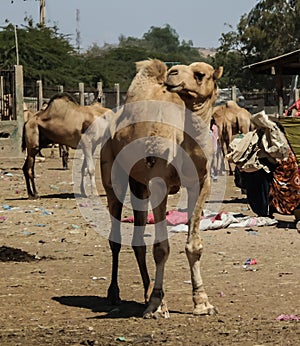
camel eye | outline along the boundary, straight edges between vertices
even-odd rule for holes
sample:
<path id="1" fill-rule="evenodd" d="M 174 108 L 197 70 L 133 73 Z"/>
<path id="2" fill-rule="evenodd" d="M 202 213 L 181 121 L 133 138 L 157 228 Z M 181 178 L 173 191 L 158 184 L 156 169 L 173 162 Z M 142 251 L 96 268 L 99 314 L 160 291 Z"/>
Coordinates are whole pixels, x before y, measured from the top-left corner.
<path id="1" fill-rule="evenodd" d="M 203 74 L 199 72 L 195 72 L 194 75 L 194 77 L 197 82 L 201 82 L 205 75 L 206 74 Z"/>

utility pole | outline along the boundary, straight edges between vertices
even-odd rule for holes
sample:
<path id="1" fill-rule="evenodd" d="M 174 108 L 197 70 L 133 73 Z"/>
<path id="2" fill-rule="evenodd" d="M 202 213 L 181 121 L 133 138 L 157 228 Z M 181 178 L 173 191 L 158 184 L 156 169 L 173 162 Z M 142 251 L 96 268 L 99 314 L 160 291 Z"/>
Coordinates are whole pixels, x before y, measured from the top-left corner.
<path id="1" fill-rule="evenodd" d="M 77 23 L 76 32 L 76 44 L 78 53 L 80 53 L 81 38 L 80 35 L 80 10 L 78 9 L 76 9 L 76 25 Z"/>
<path id="2" fill-rule="evenodd" d="M 45 0 L 40 0 L 40 24 L 43 28 L 45 25 Z"/>

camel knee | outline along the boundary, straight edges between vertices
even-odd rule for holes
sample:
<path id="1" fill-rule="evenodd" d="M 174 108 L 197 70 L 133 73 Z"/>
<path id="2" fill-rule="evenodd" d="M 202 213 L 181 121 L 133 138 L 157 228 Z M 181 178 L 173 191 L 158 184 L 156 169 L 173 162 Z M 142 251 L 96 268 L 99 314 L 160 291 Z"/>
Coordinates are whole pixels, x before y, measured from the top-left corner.
<path id="1" fill-rule="evenodd" d="M 170 250 L 168 240 L 163 241 L 158 243 L 155 243 L 153 247 L 153 254 L 156 265 L 157 264 L 165 263 L 168 258 Z"/>
<path id="2" fill-rule="evenodd" d="M 198 238 L 193 238 L 188 241 L 185 247 L 186 254 L 189 259 L 193 258 L 195 261 L 200 260 L 201 254 L 202 256 L 203 246 L 202 241 L 200 237 L 196 237 Z"/>

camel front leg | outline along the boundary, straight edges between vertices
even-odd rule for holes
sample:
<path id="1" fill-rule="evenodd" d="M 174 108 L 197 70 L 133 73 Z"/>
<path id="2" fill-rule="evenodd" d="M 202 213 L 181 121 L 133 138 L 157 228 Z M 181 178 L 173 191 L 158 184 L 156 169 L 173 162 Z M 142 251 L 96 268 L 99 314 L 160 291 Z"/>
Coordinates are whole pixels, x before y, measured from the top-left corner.
<path id="1" fill-rule="evenodd" d="M 185 249 L 189 264 L 191 273 L 191 277 L 193 292 L 193 300 L 194 306 L 193 315 L 207 315 L 214 314 L 216 311 L 214 307 L 209 303 L 208 298 L 203 285 L 200 268 L 200 261 L 203 249 L 202 240 L 200 234 L 200 221 L 203 207 L 210 189 L 210 178 L 207 177 L 202 187 L 199 195 L 196 194 L 193 188 L 188 189 L 188 200 L 189 222 L 189 229 L 187 241 Z"/>

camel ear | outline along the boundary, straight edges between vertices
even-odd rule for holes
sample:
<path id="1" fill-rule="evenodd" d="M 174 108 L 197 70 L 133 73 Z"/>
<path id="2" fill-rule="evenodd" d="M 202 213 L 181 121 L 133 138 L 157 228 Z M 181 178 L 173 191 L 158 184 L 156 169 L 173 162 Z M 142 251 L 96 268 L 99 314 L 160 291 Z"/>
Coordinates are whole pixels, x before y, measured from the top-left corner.
<path id="1" fill-rule="evenodd" d="M 220 78 L 222 76 L 223 72 L 223 67 L 221 66 L 219 67 L 214 71 L 213 76 L 214 80 L 216 80 Z"/>

